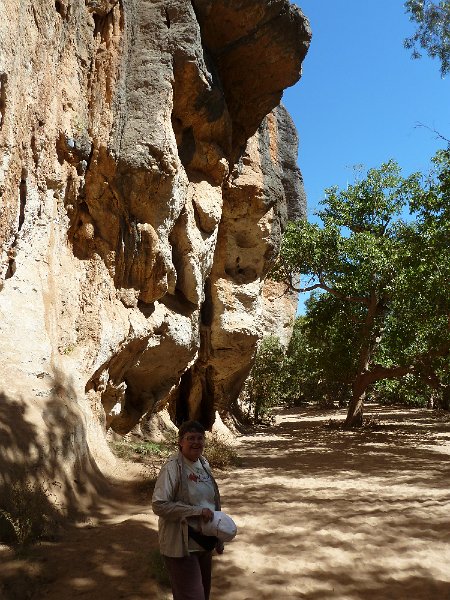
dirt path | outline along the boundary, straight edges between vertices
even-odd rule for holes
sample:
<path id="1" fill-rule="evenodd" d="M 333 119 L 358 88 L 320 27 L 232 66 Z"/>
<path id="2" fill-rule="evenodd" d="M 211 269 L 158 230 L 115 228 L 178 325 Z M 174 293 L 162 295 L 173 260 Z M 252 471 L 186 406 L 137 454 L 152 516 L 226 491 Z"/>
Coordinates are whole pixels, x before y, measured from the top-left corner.
<path id="1" fill-rule="evenodd" d="M 379 429 L 352 433 L 323 427 L 329 418 L 343 416 L 342 412 L 305 412 L 298 409 L 280 413 L 275 427 L 268 431 L 239 439 L 239 453 L 243 459 L 242 466 L 218 476 L 226 511 L 234 517 L 240 532 L 222 556 L 215 557 L 212 600 L 308 599 L 313 600 L 450 600 L 450 417 L 427 411 L 399 411 L 374 408 L 375 416 L 381 424 Z M 5 549 L 0 550 L 0 599 L 68 600 L 169 600 L 171 594 L 151 578 L 149 565 L 157 547 L 156 520 L 149 507 L 149 490 L 143 489 L 138 496 L 130 493 L 128 502 L 109 502 L 91 521 L 67 531 L 60 541 L 37 548 L 25 562 L 12 561 Z"/>
<path id="2" fill-rule="evenodd" d="M 277 426 L 270 437 L 263 435 L 242 439 L 243 468 L 224 477 L 221 486 L 228 511 L 237 517 L 241 535 L 230 546 L 225 559 L 217 562 L 213 598 L 232 600 L 280 599 L 337 600 L 450 600 L 450 422 L 447 416 L 437 420 L 427 411 L 391 411 L 377 409 L 375 415 L 383 424 L 379 431 L 345 432 L 323 428 L 332 414 L 286 411 L 277 418 Z"/>

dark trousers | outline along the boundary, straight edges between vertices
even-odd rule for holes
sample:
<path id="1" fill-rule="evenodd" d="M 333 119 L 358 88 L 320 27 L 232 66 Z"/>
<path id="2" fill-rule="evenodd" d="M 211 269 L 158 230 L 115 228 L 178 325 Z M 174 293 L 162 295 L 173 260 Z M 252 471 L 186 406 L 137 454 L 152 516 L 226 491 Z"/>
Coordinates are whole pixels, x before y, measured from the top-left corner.
<path id="1" fill-rule="evenodd" d="M 173 600 L 209 600 L 211 580 L 212 552 L 194 552 L 188 556 L 178 558 L 164 556 L 165 563 L 170 577 L 173 596 Z"/>

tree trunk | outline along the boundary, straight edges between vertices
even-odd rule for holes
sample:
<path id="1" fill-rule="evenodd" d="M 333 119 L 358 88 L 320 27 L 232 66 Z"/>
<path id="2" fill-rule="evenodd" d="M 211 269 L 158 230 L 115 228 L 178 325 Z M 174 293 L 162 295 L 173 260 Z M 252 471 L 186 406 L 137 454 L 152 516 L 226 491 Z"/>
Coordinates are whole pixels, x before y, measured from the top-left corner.
<path id="1" fill-rule="evenodd" d="M 442 394 L 442 409 L 448 411 L 450 411 L 450 385 L 448 385 L 443 387 Z"/>
<path id="2" fill-rule="evenodd" d="M 344 423 L 344 428 L 354 428 L 361 427 L 363 422 L 363 413 L 365 394 L 361 395 L 363 396 L 357 397 L 353 396 L 351 401 L 349 405 L 346 419 Z"/>
<path id="3" fill-rule="evenodd" d="M 352 398 L 349 405 L 346 419 L 344 423 L 344 428 L 352 428 L 361 427 L 363 422 L 363 416 L 364 402 L 366 394 L 366 390 L 369 383 L 369 377 L 367 373 L 363 373 L 358 375 L 353 385 L 353 391 Z"/>
<path id="4" fill-rule="evenodd" d="M 349 405 L 346 419 L 344 423 L 344 428 L 352 428 L 361 427 L 363 422 L 363 416 L 364 402 L 368 385 L 371 383 L 371 376 L 368 370 L 371 361 L 371 357 L 378 342 L 377 336 L 374 330 L 375 318 L 383 312 L 384 308 L 384 303 L 379 300 L 374 289 L 371 292 L 370 303 L 368 304 L 366 317 L 360 333 L 361 339 L 361 345 L 359 350 L 358 365 L 359 372 L 353 383 L 352 390 L 352 398 Z"/>

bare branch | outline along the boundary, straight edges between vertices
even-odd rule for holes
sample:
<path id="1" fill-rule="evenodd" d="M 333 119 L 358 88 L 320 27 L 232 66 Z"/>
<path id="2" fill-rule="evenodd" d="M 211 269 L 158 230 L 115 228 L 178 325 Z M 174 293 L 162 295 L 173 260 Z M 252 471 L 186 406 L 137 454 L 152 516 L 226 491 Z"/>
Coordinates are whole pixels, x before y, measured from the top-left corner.
<path id="1" fill-rule="evenodd" d="M 322 278 L 320 278 L 320 287 L 331 294 L 338 298 L 351 302 L 363 304 L 369 307 L 369 301 L 366 297 L 353 296 L 349 296 L 342 293 L 335 289 L 330 287 L 324 282 Z"/>
<path id="2" fill-rule="evenodd" d="M 322 289 L 323 287 L 320 283 L 319 284 L 315 284 L 307 287 L 302 287 L 299 291 L 303 293 L 313 291 L 316 289 Z"/>
<path id="3" fill-rule="evenodd" d="M 450 144 L 450 140 L 443 136 L 439 131 L 424 124 L 419 122 L 417 122 L 415 126 L 415 128 L 417 128 L 422 127 L 435 134 L 437 138 L 442 140 L 446 142 L 448 144 Z"/>

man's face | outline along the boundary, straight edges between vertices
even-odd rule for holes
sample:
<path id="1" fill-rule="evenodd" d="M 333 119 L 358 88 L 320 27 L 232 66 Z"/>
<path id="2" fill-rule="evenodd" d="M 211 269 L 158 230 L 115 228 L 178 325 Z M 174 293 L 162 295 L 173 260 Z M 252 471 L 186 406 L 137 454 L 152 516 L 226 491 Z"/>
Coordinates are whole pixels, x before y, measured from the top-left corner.
<path id="1" fill-rule="evenodd" d="M 205 444 L 205 438 L 204 434 L 197 432 L 188 432 L 183 435 L 179 442 L 182 455 L 192 462 L 195 462 L 201 455 L 203 451 Z"/>

